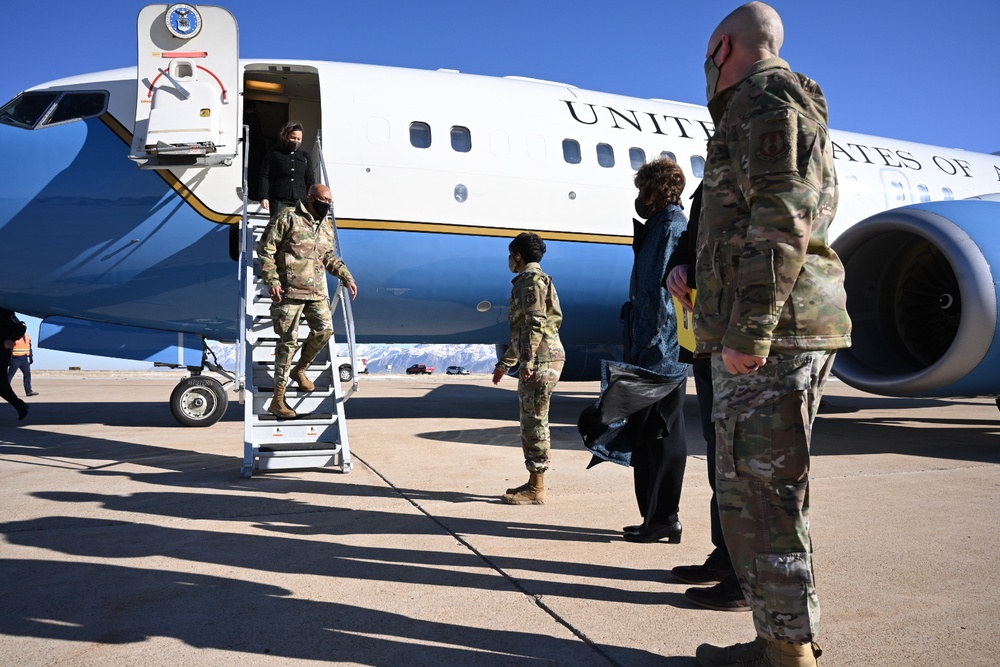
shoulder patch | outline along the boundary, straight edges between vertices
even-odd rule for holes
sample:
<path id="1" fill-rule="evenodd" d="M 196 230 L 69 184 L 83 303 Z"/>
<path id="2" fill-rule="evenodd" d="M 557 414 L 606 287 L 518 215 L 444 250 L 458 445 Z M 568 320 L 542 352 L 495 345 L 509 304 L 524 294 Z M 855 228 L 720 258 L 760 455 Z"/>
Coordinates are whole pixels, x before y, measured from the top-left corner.
<path id="1" fill-rule="evenodd" d="M 775 131 L 764 133 L 759 137 L 759 144 L 756 151 L 756 155 L 759 159 L 772 162 L 776 161 L 787 155 L 790 149 L 788 136 L 786 130 L 775 130 Z"/>
<path id="2" fill-rule="evenodd" d="M 796 170 L 797 160 L 796 149 L 798 144 L 796 114 L 792 109 L 780 109 L 773 112 L 762 114 L 750 120 L 750 129 L 748 167 L 748 176 L 752 178 L 764 175 L 792 172 Z"/>

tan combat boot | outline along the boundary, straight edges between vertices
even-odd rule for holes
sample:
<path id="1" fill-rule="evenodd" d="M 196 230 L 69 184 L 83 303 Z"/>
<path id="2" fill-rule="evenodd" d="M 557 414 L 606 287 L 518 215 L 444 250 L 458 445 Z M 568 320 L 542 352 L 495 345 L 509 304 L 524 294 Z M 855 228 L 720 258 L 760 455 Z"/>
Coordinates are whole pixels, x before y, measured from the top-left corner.
<path id="1" fill-rule="evenodd" d="M 546 498 L 546 492 L 544 484 L 544 473 L 529 473 L 529 481 L 520 487 L 508 489 L 506 494 L 500 498 L 504 503 L 514 505 L 545 504 Z"/>
<path id="2" fill-rule="evenodd" d="M 817 658 L 822 654 L 822 650 L 817 643 L 798 644 L 771 640 L 767 640 L 767 646 L 765 653 L 771 667 L 818 667 Z"/>
<path id="3" fill-rule="evenodd" d="M 297 414 L 292 408 L 288 406 L 285 400 L 286 385 L 276 385 L 274 391 L 273 397 L 268 409 L 268 412 L 280 418 L 291 419 L 296 418 Z"/>
<path id="4" fill-rule="evenodd" d="M 315 390 L 315 384 L 310 380 L 306 374 L 306 366 L 300 363 L 295 366 L 291 371 L 290 375 L 297 383 L 301 389 L 307 392 L 311 392 Z"/>

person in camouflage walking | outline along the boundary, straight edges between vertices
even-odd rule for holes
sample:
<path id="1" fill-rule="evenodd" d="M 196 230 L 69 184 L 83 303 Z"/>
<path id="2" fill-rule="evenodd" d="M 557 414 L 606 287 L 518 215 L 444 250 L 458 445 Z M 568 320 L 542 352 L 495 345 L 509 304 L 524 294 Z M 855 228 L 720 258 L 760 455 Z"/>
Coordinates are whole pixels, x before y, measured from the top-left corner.
<path id="1" fill-rule="evenodd" d="M 813 666 L 821 652 L 815 642 L 819 627 L 819 605 L 814 582 L 809 517 L 809 448 L 812 425 L 836 350 L 850 345 L 850 320 L 847 313 L 843 265 L 829 244 L 829 227 L 836 211 L 838 196 L 825 96 L 816 82 L 793 72 L 778 55 L 785 34 L 780 16 L 771 6 L 755 1 L 734 10 L 717 27 L 709 40 L 705 64 L 709 107 L 716 130 L 708 142 L 697 250 L 695 328 L 699 354 L 711 355 L 714 396 L 713 419 L 716 431 L 716 488 L 724 538 L 745 595 L 751 606 L 758 639 L 730 647 L 699 646 L 696 655 L 701 665 Z"/>
<path id="2" fill-rule="evenodd" d="M 308 191 L 307 199 L 281 211 L 266 228 L 257 246 L 262 278 L 272 296 L 271 315 L 275 332 L 279 337 L 275 355 L 275 381 L 274 396 L 268 408 L 269 412 L 281 418 L 295 418 L 297 413 L 286 403 L 286 388 L 290 377 L 294 378 L 301 389 L 308 392 L 316 388 L 305 371 L 334 334 L 326 276 L 327 271 L 341 280 L 354 299 L 359 289 L 343 260 L 335 254 L 333 228 L 328 216 L 332 203 L 331 191 L 326 185 L 314 184 Z M 309 327 L 309 332 L 296 367 L 289 367 L 297 349 L 298 326 L 301 317 L 305 317 Z"/>
<path id="3" fill-rule="evenodd" d="M 553 279 L 543 272 L 539 263 L 546 252 L 545 243 L 536 233 L 520 233 L 509 245 L 508 268 L 517 275 L 513 280 L 509 313 L 511 342 L 505 354 L 496 365 L 492 382 L 497 385 L 510 369 L 520 363 L 518 389 L 522 448 L 530 480 L 522 486 L 508 489 L 501 499 L 509 505 L 544 504 L 546 497 L 544 477 L 549 465 L 550 435 L 548 417 L 551 396 L 558 381 L 565 361 L 565 352 L 557 334 L 563 318 Z"/>

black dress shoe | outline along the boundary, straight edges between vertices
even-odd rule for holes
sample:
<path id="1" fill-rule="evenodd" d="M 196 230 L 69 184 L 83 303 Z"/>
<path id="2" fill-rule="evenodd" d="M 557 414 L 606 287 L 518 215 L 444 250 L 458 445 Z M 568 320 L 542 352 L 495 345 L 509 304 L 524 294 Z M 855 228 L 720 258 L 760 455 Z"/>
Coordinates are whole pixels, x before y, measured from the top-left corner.
<path id="1" fill-rule="evenodd" d="M 28 413 L 28 404 L 22 401 L 21 406 L 17 408 L 18 414 L 18 419 L 19 421 L 23 420 L 27 417 Z"/>
<path id="2" fill-rule="evenodd" d="M 691 588 L 685 591 L 685 597 L 693 603 L 701 607 L 713 610 L 738 612 L 747 611 L 751 609 L 734 575 L 730 575 L 714 586 L 706 588 Z"/>
<path id="3" fill-rule="evenodd" d="M 624 526 L 622 530 L 624 534 L 635 533 L 640 532 L 643 526 L 641 524 L 637 525 L 632 525 Z"/>
<path id="4" fill-rule="evenodd" d="M 627 541 L 641 543 L 651 543 L 666 539 L 668 543 L 681 543 L 682 527 L 681 522 L 677 521 L 668 525 L 656 524 L 642 528 L 638 532 L 632 533 L 625 533 L 623 538 Z"/>
<path id="5" fill-rule="evenodd" d="M 729 573 L 729 569 L 712 568 L 707 562 L 705 564 L 689 566 L 677 566 L 670 569 L 674 577 L 682 582 L 692 584 L 703 584 L 723 581 Z"/>

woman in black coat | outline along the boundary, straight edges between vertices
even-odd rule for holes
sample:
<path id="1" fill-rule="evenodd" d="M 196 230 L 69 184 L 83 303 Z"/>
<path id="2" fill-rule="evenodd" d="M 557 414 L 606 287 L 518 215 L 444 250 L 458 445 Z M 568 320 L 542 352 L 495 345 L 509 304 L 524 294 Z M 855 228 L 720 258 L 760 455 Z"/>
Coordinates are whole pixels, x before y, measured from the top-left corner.
<path id="1" fill-rule="evenodd" d="M 280 131 L 278 145 L 270 149 L 265 156 L 261 169 L 259 194 L 262 207 L 270 212 L 270 216 L 273 220 L 282 209 L 293 206 L 300 200 L 306 200 L 309 188 L 315 183 L 313 167 L 309 153 L 301 149 L 303 138 L 303 129 L 301 124 L 291 120 Z"/>

